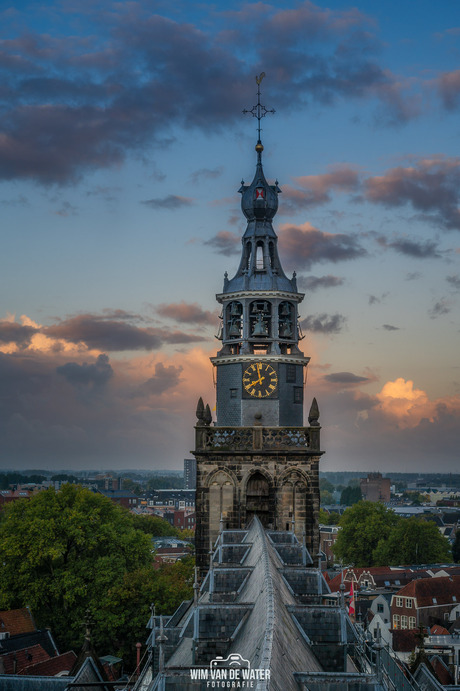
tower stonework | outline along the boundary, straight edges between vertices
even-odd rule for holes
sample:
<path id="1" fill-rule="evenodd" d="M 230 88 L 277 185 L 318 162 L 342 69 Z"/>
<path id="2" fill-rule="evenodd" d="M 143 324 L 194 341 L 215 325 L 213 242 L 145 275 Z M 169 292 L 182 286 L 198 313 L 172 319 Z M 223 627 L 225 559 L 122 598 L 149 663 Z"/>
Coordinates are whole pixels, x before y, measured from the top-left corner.
<path id="1" fill-rule="evenodd" d="M 242 211 L 248 222 L 242 241 L 242 256 L 237 272 L 231 280 L 225 273 L 223 289 L 216 297 L 222 308 L 219 336 L 223 346 L 211 360 L 215 370 L 217 407 L 217 421 L 212 425 L 210 409 L 200 401 L 198 405 L 194 455 L 197 461 L 196 514 L 196 544 L 197 566 L 207 569 L 210 541 L 214 542 L 220 530 L 246 529 L 252 517 L 257 515 L 265 527 L 274 530 L 294 530 L 314 556 L 319 548 L 318 522 L 319 500 L 320 428 L 318 407 L 314 398 L 308 417 L 309 426 L 304 426 L 304 386 L 306 370 L 309 360 L 298 347 L 302 336 L 298 320 L 298 306 L 305 296 L 298 291 L 295 274 L 290 279 L 285 275 L 278 255 L 277 238 L 272 222 L 278 208 L 279 185 L 268 185 L 262 166 L 263 147 L 260 138 L 260 120 L 268 111 L 260 103 L 260 79 L 257 105 L 251 111 L 259 120 L 256 169 L 252 184 L 240 186 Z"/>

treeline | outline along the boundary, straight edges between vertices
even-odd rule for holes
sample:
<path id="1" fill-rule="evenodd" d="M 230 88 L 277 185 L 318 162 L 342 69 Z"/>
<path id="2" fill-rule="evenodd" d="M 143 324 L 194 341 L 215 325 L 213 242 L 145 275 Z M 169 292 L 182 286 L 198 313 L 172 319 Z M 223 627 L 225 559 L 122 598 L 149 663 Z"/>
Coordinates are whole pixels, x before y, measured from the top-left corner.
<path id="1" fill-rule="evenodd" d="M 346 564 L 352 564 L 357 567 L 372 566 L 393 566 L 442 563 L 451 562 L 453 558 L 459 559 L 459 541 L 460 533 L 458 533 L 453 556 L 448 540 L 442 535 L 433 521 L 420 518 L 402 518 L 379 502 L 360 501 L 349 508 L 339 517 L 338 524 L 341 528 L 333 549 L 335 558 Z"/>
<path id="2" fill-rule="evenodd" d="M 136 641 L 145 640 L 145 629 L 151 605 L 155 605 L 157 614 L 171 614 L 182 600 L 192 597 L 193 558 L 154 569 L 151 536 L 175 533 L 175 529 L 160 518 L 135 516 L 103 496 L 77 485 L 65 484 L 59 493 L 52 488 L 42 491 L 30 499 L 11 502 L 0 514 L 0 609 L 12 609 L 29 605 L 39 628 L 50 627 L 62 651 L 73 649 L 78 653 L 83 643 L 84 624 L 89 612 L 93 621 L 92 639 L 99 655 L 111 654 L 122 657 L 127 664 L 134 665 Z"/>

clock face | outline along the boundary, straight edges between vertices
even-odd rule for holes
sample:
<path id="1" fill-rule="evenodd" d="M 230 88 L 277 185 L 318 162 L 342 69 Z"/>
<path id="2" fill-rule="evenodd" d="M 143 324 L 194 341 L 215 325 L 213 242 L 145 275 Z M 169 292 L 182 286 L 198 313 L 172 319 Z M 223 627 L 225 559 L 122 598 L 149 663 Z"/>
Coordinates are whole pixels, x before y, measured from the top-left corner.
<path id="1" fill-rule="evenodd" d="M 244 388 L 249 395 L 256 398 L 267 398 L 271 396 L 277 391 L 278 379 L 276 371 L 270 364 L 262 362 L 257 362 L 250 365 L 243 373 L 243 384 Z"/>

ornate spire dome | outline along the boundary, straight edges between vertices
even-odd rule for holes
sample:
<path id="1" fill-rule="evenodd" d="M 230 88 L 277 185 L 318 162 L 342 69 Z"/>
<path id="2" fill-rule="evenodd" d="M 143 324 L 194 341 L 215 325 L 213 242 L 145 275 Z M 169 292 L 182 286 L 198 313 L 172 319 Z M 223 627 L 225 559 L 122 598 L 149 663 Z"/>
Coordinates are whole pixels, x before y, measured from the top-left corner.
<path id="1" fill-rule="evenodd" d="M 264 149 L 261 140 L 261 120 L 267 113 L 275 113 L 274 109 L 268 110 L 260 101 L 260 84 L 266 73 L 262 72 L 256 79 L 258 86 L 258 103 L 250 110 L 244 110 L 243 113 L 251 113 L 258 121 L 258 139 L 255 147 L 257 158 L 255 175 L 250 185 L 246 185 L 242 182 L 239 191 L 242 195 L 241 206 L 244 215 L 249 222 L 242 239 L 242 256 L 238 271 L 232 279 L 225 278 L 223 291 L 226 293 L 244 290 L 279 290 L 297 293 L 296 278 L 288 279 L 282 268 L 277 249 L 277 237 L 272 225 L 272 221 L 278 209 L 278 196 L 281 192 L 277 180 L 274 185 L 269 185 L 264 174 L 262 162 L 262 153 Z"/>

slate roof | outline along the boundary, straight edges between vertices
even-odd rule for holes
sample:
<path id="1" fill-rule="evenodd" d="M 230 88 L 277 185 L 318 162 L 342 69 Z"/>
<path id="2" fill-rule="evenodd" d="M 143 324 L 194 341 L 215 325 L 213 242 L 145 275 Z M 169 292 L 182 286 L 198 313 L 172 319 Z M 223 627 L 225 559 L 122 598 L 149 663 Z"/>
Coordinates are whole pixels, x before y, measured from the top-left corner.
<path id="1" fill-rule="evenodd" d="M 148 660 L 135 687 L 135 691 L 153 691 L 160 687 L 166 691 L 189 691 L 209 688 L 206 681 L 191 681 L 189 669 L 198 667 L 206 671 L 219 655 L 225 661 L 229 655 L 240 655 L 250 663 L 251 669 L 269 670 L 271 679 L 260 680 L 252 687 L 260 691 L 297 691 L 301 688 L 319 689 L 326 678 L 335 684 L 326 688 L 354 689 L 357 681 L 363 683 L 359 688 L 369 690 L 380 688 L 373 674 L 361 675 L 350 661 L 351 668 L 345 668 L 346 651 L 351 652 L 358 640 L 356 631 L 345 610 L 336 606 L 321 605 L 323 596 L 330 591 L 320 570 L 312 566 L 311 557 L 292 532 L 265 531 L 258 519 L 254 518 L 248 530 L 223 531 L 219 536 L 213 554 L 212 566 L 201 586 L 196 602 L 185 602 L 171 618 L 162 620 L 164 641 L 161 646 L 165 661 L 164 673 L 158 674 L 160 646 L 159 617 L 151 618 L 150 623 L 155 626 L 148 642 L 152 647 L 152 658 Z"/>
<path id="2" fill-rule="evenodd" d="M 28 648 L 38 644 L 47 652 L 50 657 L 57 656 L 58 652 L 50 631 L 45 629 L 16 635 L 16 636 L 0 640 L 0 655 L 13 651 Z"/>

